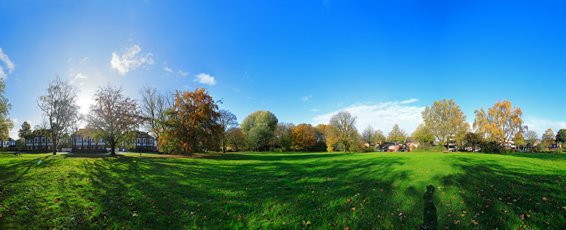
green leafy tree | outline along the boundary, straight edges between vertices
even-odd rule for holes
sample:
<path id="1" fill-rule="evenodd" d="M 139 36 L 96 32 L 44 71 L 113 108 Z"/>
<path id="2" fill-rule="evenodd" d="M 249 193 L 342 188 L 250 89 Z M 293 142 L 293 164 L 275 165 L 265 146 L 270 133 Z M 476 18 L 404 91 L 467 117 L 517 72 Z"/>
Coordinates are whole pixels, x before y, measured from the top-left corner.
<path id="1" fill-rule="evenodd" d="M 29 137 L 32 133 L 31 129 L 31 125 L 26 121 L 25 120 L 21 126 L 21 129 L 18 130 L 18 136 L 21 138 L 25 139 L 29 138 Z"/>
<path id="2" fill-rule="evenodd" d="M 396 123 L 393 127 L 391 133 L 390 131 L 386 140 L 390 142 L 401 143 L 406 140 L 407 136 L 407 134 L 402 128 L 401 130 L 397 124 Z"/>
<path id="3" fill-rule="evenodd" d="M 526 142 L 524 137 L 523 134 L 525 132 L 518 132 L 513 139 L 513 140 L 515 144 L 517 149 L 519 146 L 523 146 L 525 143 Z"/>
<path id="4" fill-rule="evenodd" d="M 420 123 L 415 130 L 411 135 L 413 139 L 418 141 L 419 142 L 424 146 L 429 144 L 433 142 L 434 140 L 434 136 L 426 126 L 424 123 Z"/>
<path id="5" fill-rule="evenodd" d="M 259 110 L 247 116 L 243 121 L 240 126 L 246 135 L 247 135 L 249 148 L 256 150 L 266 149 L 269 143 L 273 141 L 274 135 L 277 128 L 278 120 L 274 114 L 269 111 Z"/>
<path id="6" fill-rule="evenodd" d="M 556 142 L 559 142 L 563 144 L 563 145 L 566 144 L 566 129 L 560 129 L 557 133 L 555 138 Z"/>
<path id="7" fill-rule="evenodd" d="M 482 137 L 478 134 L 471 132 L 469 132 L 464 135 L 464 146 L 466 147 L 470 147 L 472 152 L 473 151 L 474 151 L 483 145 L 484 141 Z"/>
<path id="8" fill-rule="evenodd" d="M 5 87 L 4 79 L 0 77 L 0 144 L 9 139 L 9 132 L 13 129 L 15 122 L 9 118 L 6 117 L 10 114 L 10 112 L 12 106 L 9 102 L 9 100 L 4 96 L 5 92 Z M 2 147 L 3 149 L 3 145 L 2 143 Z"/>
<path id="9" fill-rule="evenodd" d="M 379 129 L 377 129 L 374 133 L 373 138 L 371 142 L 373 143 L 377 143 L 382 144 L 380 143 L 386 141 L 386 138 L 382 131 Z"/>
<path id="10" fill-rule="evenodd" d="M 244 149 L 246 144 L 246 138 L 244 133 L 241 128 L 237 127 L 233 127 L 229 129 L 227 137 L 227 143 L 229 147 L 230 147 L 235 151 L 239 151 Z"/>
<path id="11" fill-rule="evenodd" d="M 442 145 L 447 144 L 451 137 L 454 137 L 462 128 L 466 123 L 466 117 L 457 104 L 451 98 L 448 102 L 445 98 L 441 101 L 435 101 L 431 107 L 426 106 L 422 113 L 422 117 L 425 123 L 425 125 L 430 131 L 436 140 L 440 141 Z"/>
<path id="12" fill-rule="evenodd" d="M 277 126 L 277 128 L 274 135 L 275 135 L 274 140 L 275 138 L 275 145 L 279 146 L 283 151 L 287 151 L 291 149 L 292 145 L 292 139 L 291 134 L 295 127 L 293 123 L 288 123 L 280 122 Z"/>
<path id="13" fill-rule="evenodd" d="M 25 140 L 26 139 L 20 138 L 16 141 L 16 144 L 20 151 L 24 150 L 26 145 Z"/>

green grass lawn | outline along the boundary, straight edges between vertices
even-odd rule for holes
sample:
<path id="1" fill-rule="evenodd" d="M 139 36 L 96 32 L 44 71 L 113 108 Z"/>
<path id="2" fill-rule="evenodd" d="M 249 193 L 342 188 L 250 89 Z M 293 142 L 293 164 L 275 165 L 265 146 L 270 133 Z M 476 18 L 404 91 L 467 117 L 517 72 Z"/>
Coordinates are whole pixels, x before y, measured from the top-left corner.
<path id="1" fill-rule="evenodd" d="M 11 154 L 0 154 L 0 229 L 45 229 L 49 228 L 110 229 L 126 228 L 137 229 L 260 229 L 373 229 L 422 229 L 437 224 L 439 229 L 566 229 L 566 173 L 566 155 L 544 154 L 506 154 L 378 153 L 351 154 L 335 153 L 295 153 L 289 154 L 248 153 L 244 154 L 208 154 L 198 158 L 166 158 L 158 154 L 131 155 L 115 157 L 86 158 L 82 156 L 53 156 L 49 154 L 30 154 L 17 157 Z M 428 185 L 434 187 L 434 193 L 424 194 Z"/>

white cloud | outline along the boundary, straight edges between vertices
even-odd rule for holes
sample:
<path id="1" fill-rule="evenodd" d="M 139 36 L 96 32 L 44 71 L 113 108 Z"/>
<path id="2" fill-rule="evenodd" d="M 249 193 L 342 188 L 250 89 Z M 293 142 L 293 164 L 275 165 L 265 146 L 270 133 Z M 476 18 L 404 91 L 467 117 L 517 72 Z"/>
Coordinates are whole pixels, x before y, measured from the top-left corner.
<path id="1" fill-rule="evenodd" d="M 17 126 L 19 122 L 20 121 L 16 118 L 15 118 L 11 120 L 15 121 L 14 122 L 14 128 L 8 133 L 9 137 L 14 138 L 12 139 L 17 140 L 19 138 L 18 133 L 19 128 L 17 128 Z"/>
<path id="2" fill-rule="evenodd" d="M 234 88 L 234 91 L 239 92 L 240 92 L 239 88 Z"/>
<path id="3" fill-rule="evenodd" d="M 171 73 L 173 72 L 170 68 L 166 67 L 163 68 L 163 69 L 168 72 L 172 72 Z"/>
<path id="4" fill-rule="evenodd" d="M 70 82 L 72 84 L 76 81 L 74 80 L 81 79 L 87 79 L 87 76 L 86 76 L 81 73 L 77 73 L 79 74 L 69 74 L 68 76 L 72 78 Z M 81 84 L 82 86 L 82 83 Z"/>
<path id="5" fill-rule="evenodd" d="M 79 65 L 85 62 L 88 58 L 89 57 L 85 57 L 79 64 Z"/>
<path id="6" fill-rule="evenodd" d="M 199 83 L 211 85 L 211 86 L 216 84 L 216 82 L 213 76 L 211 76 L 208 74 L 201 73 L 196 76 L 198 78 L 193 81 L 198 81 Z"/>
<path id="7" fill-rule="evenodd" d="M 424 107 L 409 106 L 396 102 L 387 102 L 385 103 L 380 103 L 376 105 L 372 104 L 356 104 L 345 108 L 341 110 L 317 116 L 313 118 L 313 125 L 324 124 L 328 124 L 332 116 L 340 111 L 348 111 L 354 116 L 356 116 L 357 126 L 358 131 L 361 132 L 367 125 L 371 125 L 375 129 L 381 129 L 386 136 L 388 132 L 390 132 L 394 124 L 398 124 L 400 128 L 404 129 L 409 136 L 422 121 L 421 113 Z"/>
<path id="8" fill-rule="evenodd" d="M 140 54 L 141 48 L 137 45 L 125 49 L 121 56 L 117 55 L 116 52 L 112 52 L 111 67 L 118 70 L 119 74 L 124 75 L 130 71 L 135 69 L 145 63 L 152 65 L 154 62 L 152 58 L 153 54 L 151 53 L 144 54 Z"/>
<path id="9" fill-rule="evenodd" d="M 302 101 L 306 101 L 310 100 L 311 97 L 312 99 L 312 95 L 310 95 L 308 96 L 302 97 L 301 99 Z"/>
<path id="10" fill-rule="evenodd" d="M 318 109 L 311 109 L 310 111 L 314 112 L 318 111 Z"/>
<path id="11" fill-rule="evenodd" d="M 406 100 L 399 103 L 401 104 L 405 104 L 409 103 L 416 102 L 419 100 L 417 99 L 408 99 L 410 100 Z"/>
<path id="12" fill-rule="evenodd" d="M 69 62 L 73 59 L 71 58 L 69 58 L 68 61 Z"/>
<path id="13" fill-rule="evenodd" d="M 2 49 L 0 46 L 0 60 L 5 63 L 6 68 L 10 71 L 7 73 L 12 73 L 15 68 L 15 66 L 14 64 L 9 58 L 6 54 L 4 54 Z M 6 78 L 7 76 L 7 75 L 4 71 L 4 69 L 1 65 L 0 67 L 0 78 Z"/>
<path id="14" fill-rule="evenodd" d="M 523 119 L 524 123 L 524 125 L 528 126 L 528 131 L 532 130 L 536 131 L 539 136 L 540 137 L 547 129 L 551 128 L 554 132 L 555 134 L 561 129 L 566 129 L 566 122 L 564 121 L 553 121 L 546 119 L 542 118 L 538 118 L 531 116 L 529 116 Z"/>
<path id="15" fill-rule="evenodd" d="M 254 98 L 250 97 L 247 97 L 247 99 L 252 100 Z"/>
<path id="16" fill-rule="evenodd" d="M 190 74 L 188 72 L 184 72 L 180 70 L 179 70 L 178 74 L 184 77 L 188 75 Z"/>

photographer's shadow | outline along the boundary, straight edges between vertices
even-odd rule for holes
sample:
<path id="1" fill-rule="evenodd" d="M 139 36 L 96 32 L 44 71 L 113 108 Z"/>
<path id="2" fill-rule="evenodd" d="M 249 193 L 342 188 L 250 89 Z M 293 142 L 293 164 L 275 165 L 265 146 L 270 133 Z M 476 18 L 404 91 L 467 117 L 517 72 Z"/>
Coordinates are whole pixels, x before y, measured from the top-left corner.
<path id="1" fill-rule="evenodd" d="M 423 226 L 422 224 L 423 229 L 429 229 L 436 230 L 438 225 L 437 220 L 438 222 L 437 212 L 436 208 L 434 204 L 434 197 L 435 187 L 432 185 L 428 185 L 426 189 L 426 191 L 423 196 L 424 209 L 423 212 Z"/>

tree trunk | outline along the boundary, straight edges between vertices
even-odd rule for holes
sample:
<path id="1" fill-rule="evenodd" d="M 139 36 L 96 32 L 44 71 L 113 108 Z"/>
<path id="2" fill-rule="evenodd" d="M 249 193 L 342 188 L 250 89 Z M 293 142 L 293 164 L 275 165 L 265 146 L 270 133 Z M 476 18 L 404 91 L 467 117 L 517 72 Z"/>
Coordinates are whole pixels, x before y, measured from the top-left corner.
<path id="1" fill-rule="evenodd" d="M 115 150 L 116 142 L 112 141 L 110 143 L 111 147 L 110 145 L 111 149 L 111 155 L 116 155 Z"/>
<path id="2" fill-rule="evenodd" d="M 225 152 L 225 141 L 222 141 L 222 150 L 224 154 Z"/>
<path id="3" fill-rule="evenodd" d="M 56 147 L 55 144 L 55 136 L 54 138 L 53 136 L 52 141 L 53 155 L 56 155 L 57 149 L 54 147 Z"/>

